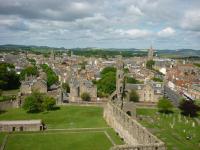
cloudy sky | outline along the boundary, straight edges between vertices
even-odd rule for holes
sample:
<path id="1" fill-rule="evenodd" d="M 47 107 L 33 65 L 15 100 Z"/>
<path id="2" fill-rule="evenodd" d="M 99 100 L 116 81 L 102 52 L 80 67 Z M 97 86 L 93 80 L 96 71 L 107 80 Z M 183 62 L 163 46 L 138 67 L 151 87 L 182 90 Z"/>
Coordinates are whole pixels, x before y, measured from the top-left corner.
<path id="1" fill-rule="evenodd" d="M 152 43 L 154 47 L 158 49 L 170 49 L 187 48 L 200 49 L 200 0 L 0 0 L 0 44 L 14 44 L 37 45 L 43 45 L 69 48 L 74 47 L 102 47 L 107 48 L 111 47 L 116 48 L 148 48 Z"/>

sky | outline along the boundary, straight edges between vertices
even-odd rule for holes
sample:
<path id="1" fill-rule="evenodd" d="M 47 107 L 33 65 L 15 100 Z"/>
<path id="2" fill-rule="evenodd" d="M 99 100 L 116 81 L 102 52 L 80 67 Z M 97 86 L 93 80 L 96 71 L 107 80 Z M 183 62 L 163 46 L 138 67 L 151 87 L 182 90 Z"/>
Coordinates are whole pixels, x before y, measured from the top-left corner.
<path id="1" fill-rule="evenodd" d="M 0 0 L 0 44 L 15 44 L 30 45 L 47 46 L 71 48 L 76 47 L 122 48 L 140 48 L 144 49 L 153 45 L 154 48 L 159 49 L 171 49 L 190 48 L 200 50 L 200 0 Z"/>

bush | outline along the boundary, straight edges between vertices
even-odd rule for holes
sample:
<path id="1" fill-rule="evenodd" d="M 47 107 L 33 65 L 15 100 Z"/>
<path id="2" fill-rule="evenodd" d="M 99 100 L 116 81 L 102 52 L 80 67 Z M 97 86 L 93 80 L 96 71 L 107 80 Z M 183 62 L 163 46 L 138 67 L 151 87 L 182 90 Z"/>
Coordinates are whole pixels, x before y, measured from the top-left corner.
<path id="1" fill-rule="evenodd" d="M 129 101 L 136 102 L 140 101 L 139 100 L 139 96 L 138 93 L 134 90 L 132 90 L 129 94 Z"/>
<path id="2" fill-rule="evenodd" d="M 88 94 L 90 93 L 85 93 L 87 92 L 81 94 L 81 96 L 82 100 L 85 101 L 90 101 L 91 99 L 90 95 Z"/>
<path id="3" fill-rule="evenodd" d="M 52 97 L 50 97 L 45 94 L 44 94 L 37 92 L 33 92 L 31 95 L 25 98 L 25 103 L 24 101 L 23 107 L 26 111 L 32 113 L 41 112 L 47 110 L 53 110 L 54 107 L 56 103 L 55 99 Z"/>
<path id="4" fill-rule="evenodd" d="M 180 109 L 182 114 L 188 116 L 194 117 L 197 116 L 197 112 L 200 111 L 200 107 L 197 105 L 196 105 L 194 101 L 190 100 L 188 100 L 182 99 L 179 106 Z"/>
<path id="5" fill-rule="evenodd" d="M 157 105 L 158 108 L 160 112 L 167 113 L 173 112 L 172 111 L 173 106 L 169 100 L 163 97 L 163 98 L 160 99 Z"/>

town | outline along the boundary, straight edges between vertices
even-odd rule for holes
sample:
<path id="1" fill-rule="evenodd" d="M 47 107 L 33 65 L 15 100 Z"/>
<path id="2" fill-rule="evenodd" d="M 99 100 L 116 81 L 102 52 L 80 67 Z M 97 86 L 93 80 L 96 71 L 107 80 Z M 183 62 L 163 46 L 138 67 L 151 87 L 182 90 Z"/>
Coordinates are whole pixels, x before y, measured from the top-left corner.
<path id="1" fill-rule="evenodd" d="M 0 150 L 200 150 L 200 0 L 74 0 L 0 0 Z"/>
<path id="2" fill-rule="evenodd" d="M 38 53 L 33 51 L 23 50 L 5 52 L 1 51 L 1 99 L 0 106 L 1 112 L 0 116 L 1 146 L 2 149 L 30 149 L 37 140 L 33 141 L 27 145 L 20 143 L 19 139 L 26 141 L 29 132 L 36 138 L 38 136 L 42 139 L 43 134 L 55 134 L 60 138 L 70 138 L 70 134 L 65 137 L 59 137 L 58 135 L 62 133 L 79 132 L 83 134 L 91 131 L 104 133 L 108 139 L 104 138 L 99 141 L 97 141 L 95 149 L 104 149 L 109 148 L 113 150 L 136 149 L 134 148 L 143 149 L 162 150 L 177 147 L 177 149 L 195 149 L 200 146 L 199 126 L 200 122 L 198 114 L 200 98 L 200 60 L 164 58 L 158 57 L 155 49 L 151 46 L 147 51 L 146 55 L 142 56 L 126 57 L 117 54 L 107 58 L 101 57 L 75 55 L 76 51 L 70 50 L 57 51 L 52 49 L 47 53 Z M 45 142 L 40 143 L 38 148 L 42 145 L 43 149 L 49 149 L 48 140 Z M 61 144 L 59 149 L 65 149 L 65 142 Z M 101 146 L 101 140 L 105 143 L 105 147 Z M 26 132 L 22 136 L 17 133 Z M 80 116 L 75 116 L 78 111 Z M 185 147 L 185 142 L 190 143 Z M 85 149 L 90 149 L 88 144 Z M 75 150 L 79 148 L 73 145 Z M 168 135 L 171 131 L 172 135 Z"/>

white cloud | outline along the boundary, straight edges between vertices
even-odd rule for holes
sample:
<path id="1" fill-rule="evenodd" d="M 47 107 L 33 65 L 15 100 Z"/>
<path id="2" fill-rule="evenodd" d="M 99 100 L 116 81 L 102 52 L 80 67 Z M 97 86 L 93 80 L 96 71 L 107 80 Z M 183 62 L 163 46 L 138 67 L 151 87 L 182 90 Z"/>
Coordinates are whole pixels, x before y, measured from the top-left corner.
<path id="1" fill-rule="evenodd" d="M 175 30 L 173 28 L 169 27 L 166 28 L 158 32 L 158 36 L 163 37 L 169 37 L 174 35 L 175 34 Z"/>
<path id="2" fill-rule="evenodd" d="M 122 36 L 129 38 L 141 38 L 148 37 L 151 33 L 151 32 L 147 30 L 135 29 L 124 30 L 122 29 L 119 29 L 115 30 L 115 32 L 116 33 Z"/>
<path id="3" fill-rule="evenodd" d="M 137 7 L 134 5 L 132 5 L 128 7 L 127 12 L 127 13 L 131 15 L 142 16 L 143 14 L 141 10 Z"/>
<path id="4" fill-rule="evenodd" d="M 182 19 L 181 26 L 182 28 L 196 31 L 200 31 L 200 10 L 190 10 L 192 11 L 187 11 L 184 16 L 183 21 Z"/>

